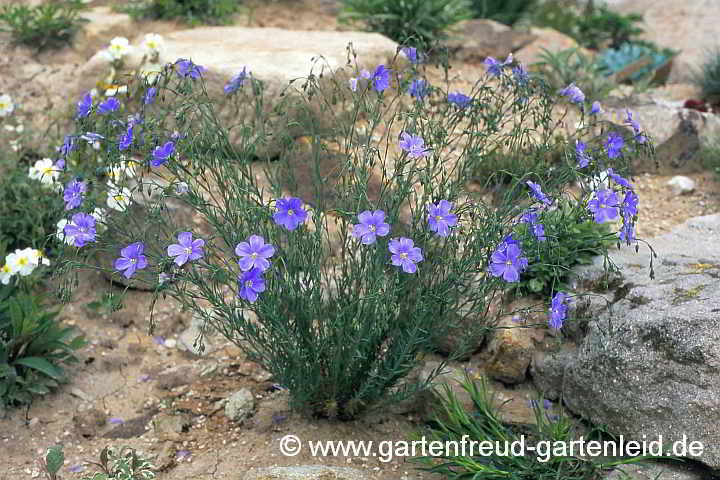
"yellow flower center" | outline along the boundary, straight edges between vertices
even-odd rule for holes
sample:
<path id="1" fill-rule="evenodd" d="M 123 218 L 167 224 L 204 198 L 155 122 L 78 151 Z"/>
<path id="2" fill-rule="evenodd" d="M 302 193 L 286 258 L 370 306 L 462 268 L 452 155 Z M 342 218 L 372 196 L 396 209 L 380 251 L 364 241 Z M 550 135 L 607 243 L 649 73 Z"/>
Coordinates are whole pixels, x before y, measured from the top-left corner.
<path id="1" fill-rule="evenodd" d="M 7 264 L 3 266 L 3 269 L 2 269 L 4 273 L 10 273 L 11 271 L 10 267 Z"/>
<path id="2" fill-rule="evenodd" d="M 606 207 L 606 205 L 602 203 L 598 206 L 602 209 L 605 209 Z"/>
<path id="3" fill-rule="evenodd" d="M 512 265 L 512 260 L 507 260 L 506 263 L 506 265 Z"/>
<path id="4" fill-rule="evenodd" d="M 435 221 L 441 221 L 442 219 L 443 218 L 439 215 L 436 215 L 435 219 L 437 220 Z"/>
<path id="5" fill-rule="evenodd" d="M 52 170 L 52 167 L 44 167 L 42 171 L 43 175 L 47 175 L 51 174 Z"/>
<path id="6" fill-rule="evenodd" d="M 245 283 L 246 288 L 248 288 L 252 287 L 253 283 L 252 280 L 247 280 Z"/>
<path id="7" fill-rule="evenodd" d="M 288 215 L 290 216 L 294 215 L 294 211 L 291 209 L 290 208 L 287 212 Z"/>
<path id="8" fill-rule="evenodd" d="M 408 258 L 408 254 L 403 252 L 404 253 L 400 253 L 399 255 L 402 259 L 406 259 Z"/>
<path id="9" fill-rule="evenodd" d="M 255 253 L 253 253 L 250 255 L 253 260 L 255 260 L 257 257 L 257 253 L 253 252 Z"/>
<path id="10" fill-rule="evenodd" d="M 133 264 L 137 263 L 137 259 L 136 258 L 132 258 L 131 257 L 130 262 Z"/>
<path id="11" fill-rule="evenodd" d="M 188 247 L 187 246 L 184 250 L 184 253 L 189 255 L 190 254 L 192 253 L 192 248 Z"/>
<path id="12" fill-rule="evenodd" d="M 21 257 L 18 262 L 20 265 L 24 265 L 23 266 L 28 264 L 28 259 L 25 257 Z"/>
<path id="13" fill-rule="evenodd" d="M 375 232 L 376 230 L 376 226 L 374 225 L 370 225 L 369 228 L 371 232 Z"/>
<path id="14" fill-rule="evenodd" d="M 120 202 L 124 201 L 124 195 L 120 194 L 118 194 L 113 197 L 114 198 L 116 202 Z"/>

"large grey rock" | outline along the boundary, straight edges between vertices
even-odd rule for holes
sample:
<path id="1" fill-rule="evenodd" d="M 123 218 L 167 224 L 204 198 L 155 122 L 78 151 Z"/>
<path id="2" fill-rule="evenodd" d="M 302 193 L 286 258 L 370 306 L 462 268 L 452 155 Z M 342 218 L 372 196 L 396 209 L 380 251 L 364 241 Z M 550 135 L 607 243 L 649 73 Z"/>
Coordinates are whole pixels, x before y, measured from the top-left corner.
<path id="1" fill-rule="evenodd" d="M 655 280 L 649 279 L 648 251 L 637 252 L 630 246 L 610 254 L 623 273 L 623 284 L 609 295 L 611 307 L 588 323 L 586 336 L 570 360 L 566 360 L 561 384 L 563 400 L 571 410 L 595 423 L 604 424 L 614 433 L 640 440 L 645 436 L 653 440 L 661 435 L 666 442 L 674 442 L 686 435 L 689 440 L 702 442 L 705 448 L 699 460 L 713 468 L 720 468 L 720 430 L 716 427 L 720 421 L 720 243 L 720 214 L 690 219 L 671 233 L 649 241 L 659 255 L 653 265 Z M 546 378 L 548 383 L 558 386 L 557 378 Z M 542 376 L 542 368 L 536 368 L 532 373 Z M 602 259 L 596 261 L 596 268 L 602 268 Z"/>
<path id="2" fill-rule="evenodd" d="M 243 478 L 245 480 L 368 480 L 373 477 L 368 473 L 359 469 L 347 467 L 340 467 L 317 465 L 303 465 L 301 466 L 275 467 L 253 468 L 248 471 Z"/>
<path id="3" fill-rule="evenodd" d="M 720 132 L 720 118 L 716 115 L 683 108 L 683 101 L 667 101 L 648 95 L 629 98 L 631 99 L 609 98 L 603 102 L 604 107 L 615 112 L 616 122 L 622 122 L 626 116 L 625 109 L 632 111 L 633 119 L 639 123 L 642 129 L 651 138 L 656 150 L 655 158 L 643 158 L 636 166 L 636 173 L 647 171 L 668 174 L 681 172 L 691 172 L 702 168 L 700 164 L 694 161 L 697 153 L 702 147 L 708 145 Z"/>
<path id="4" fill-rule="evenodd" d="M 572 48 L 580 48 L 577 42 L 571 37 L 553 29 L 549 28 L 540 28 L 532 27 L 529 33 L 535 37 L 532 41 L 523 47 L 514 54 L 514 58 L 525 65 L 529 65 L 541 61 L 545 50 L 555 53 Z"/>

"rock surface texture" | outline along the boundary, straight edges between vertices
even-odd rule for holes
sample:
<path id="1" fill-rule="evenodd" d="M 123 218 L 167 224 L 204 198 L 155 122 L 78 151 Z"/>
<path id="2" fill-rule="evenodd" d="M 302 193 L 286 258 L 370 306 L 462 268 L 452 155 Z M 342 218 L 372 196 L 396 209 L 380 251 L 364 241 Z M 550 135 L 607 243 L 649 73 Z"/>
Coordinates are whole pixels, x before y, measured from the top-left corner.
<path id="1" fill-rule="evenodd" d="M 667 443 L 681 440 L 686 434 L 688 441 L 701 441 L 705 448 L 698 460 L 715 469 L 720 469 L 720 354 L 720 214 L 693 218 L 669 234 L 649 241 L 659 256 L 654 262 L 655 280 L 650 280 L 647 250 L 641 246 L 640 254 L 627 247 L 610 255 L 623 274 L 622 285 L 606 295 L 612 307 L 587 319 L 587 333 L 574 353 L 562 352 L 531 369 L 536 384 L 547 390 L 560 391 L 567 408 L 595 423 L 608 425 L 608 430 L 638 440 L 662 437 Z M 602 269 L 602 258 L 585 269 Z"/>

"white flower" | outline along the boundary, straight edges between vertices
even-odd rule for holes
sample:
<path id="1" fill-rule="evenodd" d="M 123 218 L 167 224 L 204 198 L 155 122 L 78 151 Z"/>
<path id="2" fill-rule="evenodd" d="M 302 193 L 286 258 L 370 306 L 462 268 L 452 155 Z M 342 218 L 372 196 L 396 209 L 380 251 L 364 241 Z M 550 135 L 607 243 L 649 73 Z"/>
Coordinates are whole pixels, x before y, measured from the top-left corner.
<path id="1" fill-rule="evenodd" d="M 122 86 L 114 86 L 110 88 L 105 91 L 105 96 L 110 97 L 114 96 L 119 93 L 119 94 L 126 93 L 128 90 L 127 84 Z"/>
<path id="2" fill-rule="evenodd" d="M 108 187 L 107 206 L 114 210 L 124 212 L 131 203 L 132 192 L 128 188 L 124 187 L 122 189 L 118 187 L 111 182 L 108 182 Z"/>
<path id="3" fill-rule="evenodd" d="M 131 178 L 135 176 L 135 166 L 131 163 L 122 161 L 118 164 L 114 165 L 107 168 L 107 173 L 110 180 L 114 185 L 122 183 L 122 180 L 125 179 Z"/>
<path id="4" fill-rule="evenodd" d="M 140 72 L 141 76 L 145 77 L 146 81 L 151 85 L 155 83 L 158 77 L 161 73 L 163 68 L 161 65 L 152 63 L 142 67 Z"/>
<path id="5" fill-rule="evenodd" d="M 143 46 L 152 53 L 156 53 L 161 51 L 164 46 L 164 41 L 162 36 L 158 34 L 150 33 L 145 35 L 145 40 L 144 38 Z"/>
<path id="6" fill-rule="evenodd" d="M 124 56 L 128 54 L 132 49 L 128 39 L 124 37 L 114 37 L 111 41 L 109 46 L 106 51 L 108 53 L 103 56 L 107 59 L 109 55 L 110 60 L 120 60 Z"/>
<path id="7" fill-rule="evenodd" d="M 40 251 L 32 248 L 27 248 L 22 250 L 19 249 L 8 255 L 5 262 L 15 266 L 16 272 L 23 276 L 30 275 L 40 264 L 49 265 L 50 263 L 48 259 L 44 257 Z"/>
<path id="8" fill-rule="evenodd" d="M 21 144 L 19 140 L 15 139 L 9 141 L 10 146 L 13 151 L 16 152 L 21 149 Z"/>
<path id="9" fill-rule="evenodd" d="M 100 232 L 104 230 L 106 226 L 104 222 L 106 214 L 106 210 L 102 208 L 96 207 L 91 214 L 95 218 L 96 222 L 96 232 Z"/>
<path id="10" fill-rule="evenodd" d="M 55 168 L 54 162 L 50 158 L 46 158 L 37 161 L 34 165 L 29 168 L 29 177 L 34 180 L 38 180 L 43 184 L 52 186 L 56 181 L 60 174 L 59 170 Z"/>
<path id="11" fill-rule="evenodd" d="M 64 227 L 69 223 L 67 219 L 61 219 L 57 224 L 57 228 L 55 236 L 59 240 L 70 246 L 74 246 L 74 237 L 66 236 L 64 232 Z"/>
<path id="12" fill-rule="evenodd" d="M 8 261 L 8 259 L 12 253 L 6 257 L 6 261 L 2 268 L 0 268 L 0 283 L 5 285 L 9 284 L 10 279 L 15 273 L 15 264 Z"/>
<path id="13" fill-rule="evenodd" d="M 14 105 L 11 98 L 8 94 L 0 95 L 0 117 L 4 117 L 12 113 L 14 109 Z"/>

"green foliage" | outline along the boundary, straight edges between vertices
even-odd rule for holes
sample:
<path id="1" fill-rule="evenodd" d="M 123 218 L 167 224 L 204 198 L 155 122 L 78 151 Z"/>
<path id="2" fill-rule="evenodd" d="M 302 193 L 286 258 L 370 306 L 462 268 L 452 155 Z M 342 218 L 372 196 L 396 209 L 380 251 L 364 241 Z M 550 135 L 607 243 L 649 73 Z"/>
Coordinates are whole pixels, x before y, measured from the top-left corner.
<path id="1" fill-rule="evenodd" d="M 232 17 L 239 9 L 240 0 L 133 0 L 119 8 L 135 18 L 166 19 L 180 19 L 192 25 L 205 24 L 223 25 L 232 23 Z"/>
<path id="2" fill-rule="evenodd" d="M 529 261 L 529 267 L 522 275 L 519 283 L 513 286 L 520 293 L 537 293 L 550 294 L 557 291 L 569 289 L 566 280 L 571 268 L 577 265 L 592 263 L 593 257 L 606 255 L 609 247 L 617 242 L 617 238 L 607 225 L 597 223 L 577 215 L 577 210 L 573 209 L 570 202 L 565 202 L 556 210 L 538 213 L 538 222 L 544 225 L 546 241 L 537 241 L 526 224 L 519 225 L 516 229 L 516 238 L 521 238 Z"/>
<path id="3" fill-rule="evenodd" d="M 589 2 L 587 8 L 580 12 L 574 3 L 561 0 L 549 0 L 539 4 L 533 15 L 533 22 L 538 25 L 552 28 L 573 37 L 581 46 L 592 49 L 617 48 L 624 44 L 635 40 L 644 31 L 635 24 L 642 22 L 642 15 L 634 13 L 625 15 L 614 11 L 603 4 L 596 6 L 593 2 Z"/>
<path id="4" fill-rule="evenodd" d="M 582 53 L 575 48 L 553 52 L 543 49 L 541 56 L 541 61 L 534 64 L 533 68 L 540 72 L 552 88 L 558 90 L 565 87 L 571 83 L 575 83 L 585 93 L 587 98 L 596 99 L 605 97 L 616 85 L 612 80 L 608 79 L 602 67 L 591 57 Z"/>
<path id="5" fill-rule="evenodd" d="M 720 139 L 716 138 L 711 141 L 706 145 L 702 147 L 699 153 L 703 166 L 707 169 L 716 173 L 719 179 L 720 177 Z"/>
<path id="6" fill-rule="evenodd" d="M 80 480 L 152 480 L 156 478 L 155 467 L 152 463 L 138 454 L 136 450 L 128 446 L 122 446 L 118 448 L 114 448 L 107 446 L 102 451 L 100 455 L 99 462 L 89 462 L 101 470 L 95 473 L 91 476 L 87 475 L 82 476 Z"/>
<path id="7" fill-rule="evenodd" d="M 625 72 L 632 67 L 632 71 L 627 73 L 626 79 L 632 82 L 637 82 L 652 76 L 657 70 L 666 65 L 669 60 L 674 56 L 674 52 L 668 49 L 658 50 L 650 46 L 642 44 L 634 44 L 626 43 L 616 49 L 608 49 L 599 53 L 596 59 L 597 64 L 600 70 L 608 76 Z"/>
<path id="8" fill-rule="evenodd" d="M 44 3 L 33 7 L 18 2 L 0 7 L 0 21 L 7 26 L 0 31 L 10 31 L 13 41 L 40 49 L 52 46 L 60 46 L 70 41 L 75 34 L 87 20 L 78 15 L 86 6 L 82 0 L 61 0 Z"/>
<path id="9" fill-rule="evenodd" d="M 720 48 L 713 52 L 709 53 L 707 58 L 701 67 L 699 72 L 694 73 L 694 83 L 700 87 L 704 99 L 716 106 L 720 106 Z"/>
<path id="10" fill-rule="evenodd" d="M 341 17 L 344 21 L 359 22 L 372 31 L 380 33 L 402 44 L 428 49 L 444 38 L 446 29 L 458 22 L 471 17 L 468 0 L 397 0 L 393 1 L 381 0 L 342 0 L 343 10 Z"/>
<path id="11" fill-rule="evenodd" d="M 8 150 L 0 151 L 0 231 L 2 235 L 0 242 L 0 253 L 28 247 L 34 247 L 42 250 L 47 240 L 48 235 L 55 232 L 57 222 L 63 208 L 62 200 L 55 190 L 37 180 L 29 178 L 28 171 L 38 158 L 29 153 L 20 156 L 13 153 Z"/>
<path id="12" fill-rule="evenodd" d="M 5 286 L 0 286 L 0 403 L 11 406 L 29 403 L 34 395 L 45 395 L 67 378 L 62 365 L 76 361 L 74 351 L 85 345 L 84 339 L 76 334 L 72 327 L 61 327 L 56 320 L 57 311 L 48 309 L 38 301 L 37 295 L 30 294 Z"/>
<path id="13" fill-rule="evenodd" d="M 471 7 L 475 18 L 488 18 L 508 25 L 512 25 L 529 14 L 536 6 L 538 0 L 471 0 Z"/>
<path id="14" fill-rule="evenodd" d="M 57 473 L 63 465 L 65 458 L 62 445 L 57 446 L 57 445 L 47 449 L 45 456 L 40 459 L 39 463 L 45 474 L 49 480 L 55 480 L 58 478 Z"/>
<path id="15" fill-rule="evenodd" d="M 600 480 L 605 472 L 619 465 L 642 462 L 654 457 L 633 457 L 603 464 L 571 453 L 568 448 L 569 442 L 579 440 L 580 434 L 568 418 L 562 415 L 553 415 L 544 408 L 542 400 L 533 404 L 536 424 L 521 430 L 504 422 L 496 406 L 499 402 L 490 391 L 486 379 L 480 378 L 477 382 L 467 377 L 460 386 L 470 395 L 474 407 L 468 412 L 449 386 L 445 386 L 441 402 L 441 412 L 431 425 L 428 441 L 466 443 L 466 452 L 470 452 L 470 442 L 479 442 L 475 445 L 492 445 L 493 449 L 489 455 L 452 455 L 437 457 L 422 457 L 415 460 L 425 465 L 422 469 L 440 474 L 451 480 L 478 478 L 494 480 L 506 479 L 515 480 Z M 524 455 L 510 455 L 510 446 L 523 441 L 526 448 Z M 507 451 L 506 455 L 498 455 L 494 445 L 499 445 L 500 452 Z M 564 444 L 565 452 L 551 447 Z M 530 451 L 527 446 L 533 446 L 536 450 Z M 488 451 L 484 446 L 483 453 Z"/>

